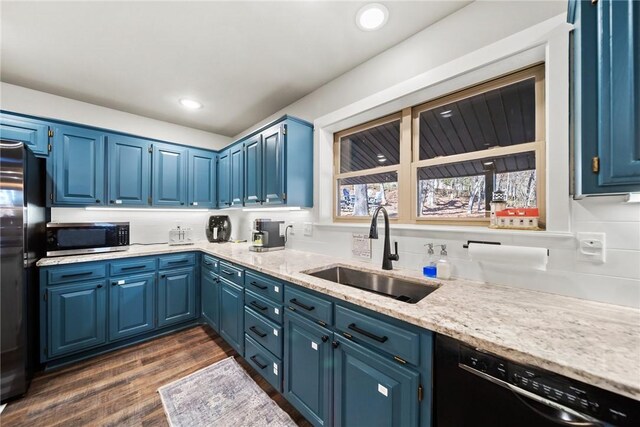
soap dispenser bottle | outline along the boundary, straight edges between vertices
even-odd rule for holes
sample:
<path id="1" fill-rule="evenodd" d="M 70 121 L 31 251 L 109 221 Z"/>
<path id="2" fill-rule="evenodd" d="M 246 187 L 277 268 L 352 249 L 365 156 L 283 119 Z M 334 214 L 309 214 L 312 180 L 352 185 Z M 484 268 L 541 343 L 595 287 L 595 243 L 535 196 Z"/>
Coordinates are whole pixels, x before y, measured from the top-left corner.
<path id="1" fill-rule="evenodd" d="M 432 278 L 436 278 L 437 274 L 436 259 L 435 260 L 434 243 L 428 243 L 428 244 L 423 245 L 427 247 L 427 255 L 423 269 L 423 275 Z"/>
<path id="2" fill-rule="evenodd" d="M 436 264 L 437 268 L 437 278 L 442 279 L 451 279 L 451 271 L 452 270 L 451 265 L 447 258 L 446 245 L 441 245 L 441 250 L 440 257 Z"/>

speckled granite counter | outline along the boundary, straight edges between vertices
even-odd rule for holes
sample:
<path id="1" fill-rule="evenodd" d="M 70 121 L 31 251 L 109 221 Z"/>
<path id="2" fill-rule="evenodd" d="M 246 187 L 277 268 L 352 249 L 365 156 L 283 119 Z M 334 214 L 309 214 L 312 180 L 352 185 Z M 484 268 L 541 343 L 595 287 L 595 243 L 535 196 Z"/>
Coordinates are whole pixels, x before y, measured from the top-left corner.
<path id="1" fill-rule="evenodd" d="M 312 253 L 290 250 L 262 253 L 249 252 L 247 244 L 213 244 L 205 242 L 194 245 L 174 247 L 166 245 L 134 246 L 125 252 L 40 259 L 37 266 L 46 266 L 199 250 L 281 279 L 449 336 L 519 362 L 534 365 L 640 401 L 640 310 L 633 309 L 549 294 L 462 280 L 438 281 L 429 282 L 443 284 L 440 288 L 416 304 L 408 304 L 361 290 L 337 284 L 307 275 L 302 272 L 337 264 L 344 264 L 365 270 L 378 270 L 374 265 Z M 424 280 L 417 271 L 393 270 L 392 275 Z"/>

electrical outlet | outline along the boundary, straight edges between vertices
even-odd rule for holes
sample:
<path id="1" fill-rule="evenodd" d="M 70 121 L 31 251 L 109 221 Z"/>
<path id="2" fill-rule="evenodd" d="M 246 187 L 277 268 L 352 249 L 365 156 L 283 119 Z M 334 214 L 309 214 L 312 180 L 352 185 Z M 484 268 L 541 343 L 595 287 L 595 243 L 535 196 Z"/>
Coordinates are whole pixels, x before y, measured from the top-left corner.
<path id="1" fill-rule="evenodd" d="M 289 228 L 288 232 L 290 235 L 294 235 L 295 233 L 296 228 L 295 226 L 295 222 L 289 221 L 285 223 L 286 227 L 290 227 L 289 226 L 292 228 Z"/>
<path id="2" fill-rule="evenodd" d="M 312 236 L 313 232 L 313 224 L 310 222 L 305 222 L 304 225 L 304 236 Z"/>
<path id="3" fill-rule="evenodd" d="M 580 261 L 585 261 L 595 263 L 604 263 L 606 260 L 606 233 L 595 233 L 579 232 L 577 235 L 578 244 L 577 253 L 577 259 Z"/>

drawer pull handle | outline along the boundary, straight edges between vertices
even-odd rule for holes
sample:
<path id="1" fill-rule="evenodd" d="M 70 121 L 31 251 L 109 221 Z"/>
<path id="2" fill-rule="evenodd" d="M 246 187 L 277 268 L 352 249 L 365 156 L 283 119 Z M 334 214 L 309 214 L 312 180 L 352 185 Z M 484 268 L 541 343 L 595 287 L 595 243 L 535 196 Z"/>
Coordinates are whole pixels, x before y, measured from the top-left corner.
<path id="1" fill-rule="evenodd" d="M 260 304 L 255 301 L 251 301 L 250 304 L 250 305 L 262 311 L 264 311 L 268 309 L 268 307 Z"/>
<path id="2" fill-rule="evenodd" d="M 68 278 L 79 277 L 91 275 L 94 273 L 92 271 L 88 271 L 88 272 L 77 273 L 71 274 L 66 274 L 61 276 L 61 278 Z"/>
<path id="3" fill-rule="evenodd" d="M 131 270 L 140 269 L 145 267 L 145 265 L 139 265 L 135 266 L 125 267 L 121 268 L 122 271 L 126 271 Z"/>
<path id="4" fill-rule="evenodd" d="M 267 288 L 267 286 L 258 284 L 257 282 L 253 281 L 249 283 L 250 284 L 262 290 L 268 289 Z"/>
<path id="5" fill-rule="evenodd" d="M 267 334 L 259 330 L 254 326 L 251 326 L 249 329 L 257 335 L 262 338 L 266 337 L 267 335 Z"/>
<path id="6" fill-rule="evenodd" d="M 256 356 L 256 355 L 252 356 L 250 358 L 260 369 L 264 369 L 269 365 L 259 362 Z"/>
<path id="7" fill-rule="evenodd" d="M 167 260 L 167 264 L 176 264 L 183 263 L 188 261 L 188 259 L 180 259 L 182 260 L 168 261 Z"/>
<path id="8" fill-rule="evenodd" d="M 387 336 L 383 336 L 381 337 L 362 329 L 358 328 L 355 323 L 351 323 L 348 327 L 350 329 L 360 334 L 379 342 L 382 343 L 386 342 L 389 338 Z"/>
<path id="9" fill-rule="evenodd" d="M 290 298 L 290 302 L 308 311 L 311 311 L 315 309 L 315 307 L 314 306 L 310 306 L 300 302 L 295 298 L 291 299 Z"/>
<path id="10" fill-rule="evenodd" d="M 233 272 L 228 270 L 223 269 L 221 270 L 222 272 L 223 273 L 227 275 L 234 275 L 234 273 Z"/>

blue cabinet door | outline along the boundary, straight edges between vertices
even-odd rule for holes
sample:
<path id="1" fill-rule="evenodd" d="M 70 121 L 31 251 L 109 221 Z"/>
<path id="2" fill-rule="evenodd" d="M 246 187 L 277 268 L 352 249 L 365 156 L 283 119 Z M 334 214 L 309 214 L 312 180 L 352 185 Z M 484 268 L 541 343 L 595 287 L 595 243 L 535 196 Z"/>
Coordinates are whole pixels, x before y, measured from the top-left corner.
<path id="1" fill-rule="evenodd" d="M 285 124 L 279 124 L 274 126 L 262 133 L 263 139 L 263 183 L 264 204 L 280 204 L 284 203 L 285 192 L 284 183 L 284 151 L 283 147 L 285 132 Z"/>
<path id="2" fill-rule="evenodd" d="M 105 205 L 104 195 L 105 187 L 104 173 L 105 159 L 105 143 L 106 133 L 78 127 L 66 126 L 57 126 L 54 131 L 53 149 L 52 147 L 54 165 L 53 180 L 53 205 Z"/>
<path id="3" fill-rule="evenodd" d="M 637 123 L 640 112 L 640 30 L 640 3 L 632 0 L 602 0 L 595 2 L 584 0 L 570 0 L 568 18 L 574 25 L 572 36 L 573 43 L 571 92 L 575 180 L 575 195 L 635 192 L 640 191 L 640 128 Z"/>
<path id="4" fill-rule="evenodd" d="M 171 206 L 176 207 L 185 206 L 187 198 L 187 163 L 188 149 L 183 147 L 169 144 L 158 143 L 154 143 L 152 164 L 153 172 L 152 198 L 154 206 Z"/>
<path id="5" fill-rule="evenodd" d="M 640 28 L 640 3 L 636 0 L 598 1 L 598 44 L 599 48 L 598 71 L 600 78 L 598 89 L 598 98 L 600 103 L 599 118 L 599 153 L 601 170 L 599 174 L 599 186 L 611 186 L 630 185 L 635 186 L 635 191 L 640 191 Z"/>
<path id="6" fill-rule="evenodd" d="M 334 424 L 340 426 L 418 426 L 419 403 L 418 399 L 419 373 L 403 366 L 391 358 L 385 358 L 359 345 L 336 335 L 337 346 L 334 356 Z"/>
<path id="7" fill-rule="evenodd" d="M 158 295 L 158 326 L 161 327 L 189 320 L 197 317 L 196 306 L 196 301 L 195 274 L 194 267 L 190 267 L 179 269 L 159 272 Z"/>
<path id="8" fill-rule="evenodd" d="M 218 275 L 206 268 L 202 268 L 201 273 L 201 297 L 202 315 L 206 322 L 217 332 L 219 331 L 220 307 L 220 287 Z"/>
<path id="9" fill-rule="evenodd" d="M 230 167 L 230 150 L 225 150 L 220 153 L 218 159 L 217 183 L 218 193 L 218 208 L 224 208 L 229 207 L 231 203 L 230 193 L 231 189 L 230 181 L 231 177 L 230 174 L 231 170 Z"/>
<path id="10" fill-rule="evenodd" d="M 237 144 L 230 148 L 230 175 L 231 179 L 230 183 L 231 191 L 231 206 L 242 206 L 244 198 L 243 194 L 244 192 L 244 153 L 242 144 Z"/>
<path id="11" fill-rule="evenodd" d="M 189 174 L 188 185 L 188 198 L 189 206 L 195 207 L 212 208 L 216 206 L 216 153 L 204 150 L 189 149 L 188 174 Z"/>
<path id="12" fill-rule="evenodd" d="M 262 159 L 263 155 L 261 135 L 257 135 L 244 142 L 245 160 L 244 171 L 245 169 L 244 183 L 245 187 L 244 194 L 244 202 L 246 205 L 259 204 L 263 202 L 263 182 Z"/>
<path id="13" fill-rule="evenodd" d="M 109 291 L 109 337 L 112 341 L 149 331 L 154 329 L 154 294 L 156 273 L 150 273 L 134 276 L 127 276 L 116 279 L 111 279 L 111 285 Z"/>
<path id="14" fill-rule="evenodd" d="M 105 280 L 99 280 L 56 287 L 47 291 L 48 341 L 48 348 L 47 353 L 49 357 L 55 357 L 106 343 L 106 285 Z"/>
<path id="15" fill-rule="evenodd" d="M 293 313 L 286 312 L 284 318 L 285 323 L 284 366 L 284 395 L 293 406 L 304 415 L 306 419 L 316 426 L 323 426 L 331 424 L 332 403 L 331 399 L 332 379 L 332 361 L 331 332 L 324 328 Z"/>
<path id="16" fill-rule="evenodd" d="M 146 206 L 150 204 L 151 155 L 150 150 L 152 145 L 149 141 L 137 138 L 115 135 L 107 135 L 108 189 L 108 205 L 113 206 L 129 205 L 136 206 Z"/>
<path id="17" fill-rule="evenodd" d="M 243 288 L 225 280 L 222 279 L 220 289 L 220 335 L 239 353 L 243 356 L 244 342 L 244 307 Z"/>
<path id="18" fill-rule="evenodd" d="M 0 116 L 0 139 L 12 141 L 23 142 L 35 155 L 42 156 L 48 156 L 49 131 L 49 127 L 47 123 L 18 116 L 8 115 L 3 112 Z"/>

